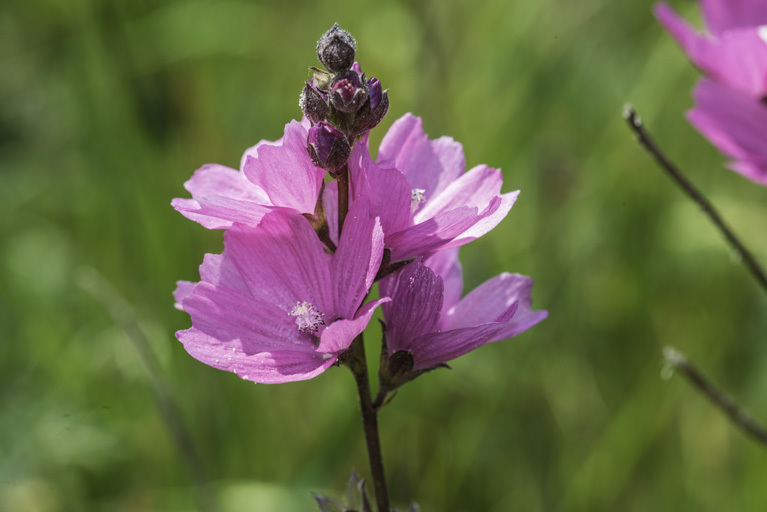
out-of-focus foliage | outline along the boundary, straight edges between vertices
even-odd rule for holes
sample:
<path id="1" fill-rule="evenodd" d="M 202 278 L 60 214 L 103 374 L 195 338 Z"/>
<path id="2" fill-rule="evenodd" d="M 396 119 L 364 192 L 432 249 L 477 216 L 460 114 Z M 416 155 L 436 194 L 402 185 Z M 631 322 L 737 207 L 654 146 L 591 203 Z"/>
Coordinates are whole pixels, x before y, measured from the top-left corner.
<path id="1" fill-rule="evenodd" d="M 171 306 L 175 280 L 194 280 L 204 252 L 220 252 L 223 237 L 182 218 L 168 206 L 195 168 L 212 161 L 237 167 L 242 150 L 260 140 L 280 137 L 284 123 L 301 114 L 296 103 L 319 35 L 336 21 L 356 36 L 363 68 L 391 89 L 391 112 L 372 136 L 375 145 L 395 118 L 409 111 L 421 115 L 430 136 L 451 135 L 464 144 L 469 166 L 484 162 L 505 170 L 505 191 L 521 188 L 521 198 L 501 226 L 462 252 L 468 289 L 506 269 L 535 277 L 535 306 L 551 311 L 546 322 L 512 341 L 488 346 L 406 386 L 381 415 L 382 443 L 394 502 L 402 506 L 416 499 L 424 511 L 764 510 L 767 456 L 680 379 L 661 380 L 661 346 L 674 343 L 758 416 L 767 420 L 767 300 L 709 223 L 638 148 L 620 116 L 623 103 L 631 100 L 667 151 L 716 204 L 767 265 L 767 191 L 722 168 L 723 158 L 683 120 L 697 73 L 651 17 L 651 2 L 479 0 L 471 2 L 328 2 L 12 0 L 0 8 L 0 511 L 186 511 L 197 507 L 185 466 L 160 417 L 147 373 L 120 325 L 76 283 L 82 267 L 96 268 L 128 299 L 163 368 L 224 511 L 312 511 L 311 490 L 340 496 L 351 467 L 368 474 L 352 378 L 347 369 L 334 369 L 309 382 L 258 387 L 198 363 L 186 354 L 172 333 L 189 325 L 188 317 Z M 675 5 L 694 20 L 695 4 L 679 2 Z"/>

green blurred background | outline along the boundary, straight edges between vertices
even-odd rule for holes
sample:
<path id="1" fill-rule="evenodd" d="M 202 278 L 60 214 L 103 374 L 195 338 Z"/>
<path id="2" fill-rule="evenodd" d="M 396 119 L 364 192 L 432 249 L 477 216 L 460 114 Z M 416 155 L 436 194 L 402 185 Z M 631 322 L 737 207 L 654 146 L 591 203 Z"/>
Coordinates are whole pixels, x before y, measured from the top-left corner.
<path id="1" fill-rule="evenodd" d="M 195 169 L 210 161 L 237 167 L 242 150 L 261 139 L 278 139 L 286 122 L 301 115 L 296 103 L 319 35 L 336 20 L 357 38 L 363 69 L 390 89 L 391 111 L 372 137 L 374 148 L 394 119 L 409 111 L 421 116 L 430 136 L 450 135 L 463 143 L 469 167 L 482 162 L 505 170 L 505 191 L 522 189 L 520 200 L 500 227 L 462 251 L 467 290 L 506 269 L 535 278 L 534 305 L 551 313 L 544 323 L 514 340 L 485 347 L 405 387 L 380 416 L 384 454 L 394 504 L 416 500 L 424 511 L 765 510 L 767 453 L 731 425 L 681 378 L 661 379 L 662 346 L 673 343 L 758 416 L 767 421 L 767 299 L 710 224 L 636 144 L 620 115 L 623 104 L 630 100 L 667 151 L 714 202 L 766 265 L 767 191 L 722 168 L 723 159 L 683 118 L 697 73 L 651 16 L 652 2 L 480 0 L 469 2 L 329 2 L 10 0 L 0 11 L 0 511 L 192 511 L 198 506 L 185 464 L 161 417 L 149 377 L 122 323 L 137 321 L 180 408 L 222 511 L 313 511 L 310 490 L 340 496 L 351 468 L 368 474 L 353 380 L 348 370 L 335 368 L 310 382 L 258 387 L 198 363 L 184 352 L 173 333 L 190 325 L 189 317 L 173 308 L 171 293 L 178 279 L 194 280 L 204 252 L 221 252 L 223 236 L 184 219 L 168 205 Z M 97 269 L 131 305 L 86 294 L 88 269 Z M 689 19 L 698 20 L 695 2 L 673 2 Z"/>

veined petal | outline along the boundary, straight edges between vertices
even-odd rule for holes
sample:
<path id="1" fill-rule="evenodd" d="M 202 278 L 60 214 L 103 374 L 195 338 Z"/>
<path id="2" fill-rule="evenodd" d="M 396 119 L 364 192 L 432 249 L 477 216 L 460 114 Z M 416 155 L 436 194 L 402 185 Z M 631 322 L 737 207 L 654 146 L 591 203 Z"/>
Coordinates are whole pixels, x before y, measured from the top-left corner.
<path id="1" fill-rule="evenodd" d="M 442 308 L 444 290 L 442 281 L 432 270 L 425 266 L 420 258 L 406 266 L 398 272 L 381 280 L 379 287 L 381 294 L 391 297 L 392 301 L 383 305 L 384 316 L 386 320 L 389 354 L 401 350 L 411 350 L 410 342 L 419 336 L 432 332 L 436 327 Z"/>
<path id="2" fill-rule="evenodd" d="M 354 147 L 349 162 L 350 184 L 350 192 L 352 200 L 356 200 L 361 197 L 365 197 L 369 202 L 372 215 L 380 217 L 384 233 L 393 233 L 409 226 L 410 222 L 411 188 L 406 178 L 399 170 L 374 163 L 370 157 L 366 142 L 360 141 Z"/>
<path id="3" fill-rule="evenodd" d="M 323 194 L 323 202 L 326 218 L 328 223 L 329 235 L 332 240 L 337 246 L 339 242 L 338 231 L 338 181 L 333 181 L 325 184 Z"/>
<path id="4" fill-rule="evenodd" d="M 313 213 L 325 173 L 323 169 L 314 166 L 307 152 L 307 131 L 298 121 L 293 121 L 286 126 L 281 145 L 263 144 L 255 148 L 256 156 L 248 155 L 242 171 L 250 181 L 264 190 L 273 205 L 291 208 L 301 213 Z"/>
<path id="5" fill-rule="evenodd" d="M 209 283 L 218 287 L 225 287 L 245 293 L 249 293 L 248 288 L 243 278 L 227 253 L 222 254 L 205 254 L 203 262 L 200 266 L 199 270 L 201 281 Z"/>
<path id="6" fill-rule="evenodd" d="M 466 244 L 482 236 L 490 231 L 498 225 L 506 216 L 515 203 L 519 195 L 520 191 L 514 191 L 500 196 L 494 199 L 483 212 L 480 213 L 475 223 L 468 229 L 449 243 L 445 244 L 444 248 L 458 247 Z"/>
<path id="7" fill-rule="evenodd" d="M 389 297 L 370 302 L 361 307 L 353 319 L 343 319 L 335 321 L 322 332 L 319 345 L 317 349 L 320 352 L 338 354 L 349 347 L 356 336 L 363 332 L 369 323 L 377 307 L 382 304 L 390 301 Z"/>
<path id="8" fill-rule="evenodd" d="M 412 354 L 414 363 L 413 370 L 415 371 L 440 364 L 465 354 L 493 340 L 504 326 L 498 323 L 491 323 L 443 332 L 430 333 L 419 337 L 412 341 L 409 349 Z"/>
<path id="9" fill-rule="evenodd" d="M 197 170 L 184 186 L 193 195 L 192 199 L 177 198 L 172 201 L 172 206 L 186 217 L 197 222 L 210 229 L 225 228 L 230 227 L 233 222 L 240 221 L 250 222 L 253 217 L 258 217 L 265 209 L 265 205 L 270 205 L 269 199 L 263 190 L 249 182 L 242 173 L 224 166 L 216 164 L 208 164 Z"/>
<path id="10" fill-rule="evenodd" d="M 462 292 L 463 286 L 461 265 L 458 259 L 459 247 L 449 249 L 439 250 L 433 253 L 424 260 L 424 264 L 431 269 L 438 276 L 442 279 L 444 286 L 444 294 L 442 310 L 443 314 L 459 302 L 462 296 Z"/>
<path id="11" fill-rule="evenodd" d="M 433 146 L 423 131 L 421 119 L 410 114 L 406 114 L 401 118 L 395 121 L 381 142 L 377 158 L 379 162 L 386 160 L 392 160 L 397 168 L 404 174 L 411 188 L 423 189 L 428 198 L 440 192 L 445 185 L 456 178 L 455 173 L 458 164 L 455 155 L 456 148 L 460 150 L 460 145 L 454 146 L 449 143 L 447 138 Z M 449 167 L 445 168 L 442 160 L 434 151 L 447 148 L 447 153 L 442 156 Z"/>
<path id="12" fill-rule="evenodd" d="M 288 214 L 278 210 L 266 215 L 256 229 L 235 229 L 225 232 L 225 244 L 227 253 L 239 271 L 253 296 L 276 305 L 284 312 L 290 311 L 298 302 L 309 302 L 326 316 L 333 311 L 332 290 L 330 283 L 330 256 L 324 252 L 323 246 L 308 221 L 299 214 Z"/>
<path id="13" fill-rule="evenodd" d="M 336 355 L 324 354 L 311 350 L 274 350 L 270 352 L 258 352 L 247 354 L 238 349 L 233 343 L 221 343 L 217 338 L 193 328 L 175 333 L 191 356 L 205 364 L 218 369 L 232 372 L 243 379 L 258 383 L 271 384 L 305 380 L 315 377 L 331 366 L 338 359 Z"/>
<path id="14" fill-rule="evenodd" d="M 487 281 L 473 290 L 461 300 L 443 316 L 440 322 L 440 329 L 444 331 L 468 327 L 473 325 L 494 322 L 506 322 L 510 320 L 518 307 L 529 310 L 531 303 L 531 292 L 533 281 L 528 277 L 517 274 L 504 273 Z"/>
<path id="15" fill-rule="evenodd" d="M 293 320 L 282 308 L 275 304 L 232 289 L 215 286 L 209 283 L 202 282 L 197 284 L 189 295 L 182 300 L 183 309 L 191 316 L 194 328 L 198 331 L 209 335 L 219 343 L 225 343 L 233 354 L 249 354 L 273 350 L 296 350 L 315 351 L 315 346 L 310 335 L 297 331 Z"/>
<path id="16" fill-rule="evenodd" d="M 502 176 L 500 170 L 491 168 L 485 165 L 480 165 L 475 167 L 456 180 L 449 184 L 443 192 L 434 197 L 427 197 L 426 202 L 414 217 L 414 223 L 417 224 L 442 212 L 465 206 L 475 207 L 481 212 L 491 201 L 500 194 L 502 183 Z"/>
<path id="17" fill-rule="evenodd" d="M 266 213 L 276 208 L 274 207 L 249 201 L 220 196 L 204 196 L 193 199 L 185 199 L 177 198 L 172 201 L 172 206 L 184 216 L 199 223 L 209 229 L 223 229 L 230 228 L 235 222 L 256 227 Z"/>
<path id="18" fill-rule="evenodd" d="M 386 236 L 386 246 L 392 250 L 391 261 L 400 261 L 437 250 L 444 247 L 457 237 L 471 228 L 478 220 L 478 213 L 476 208 L 463 206 L 450 211 L 440 213 L 436 216 L 416 225 Z"/>
<path id="19" fill-rule="evenodd" d="M 351 318 L 363 300 L 372 285 L 382 260 L 384 245 L 384 235 L 378 218 L 370 217 L 370 210 L 366 200 L 362 197 L 352 205 L 346 217 L 340 242 L 332 260 L 331 269 L 334 303 L 334 314 L 344 318 Z"/>

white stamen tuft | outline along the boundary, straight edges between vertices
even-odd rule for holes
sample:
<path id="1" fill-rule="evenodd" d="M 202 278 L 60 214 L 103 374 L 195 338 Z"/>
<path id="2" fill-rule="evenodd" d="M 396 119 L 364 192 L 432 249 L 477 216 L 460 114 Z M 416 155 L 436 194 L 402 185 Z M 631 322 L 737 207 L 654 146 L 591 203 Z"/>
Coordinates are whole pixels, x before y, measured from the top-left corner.
<path id="1" fill-rule="evenodd" d="M 411 190 L 411 202 L 414 203 L 423 203 L 425 200 L 425 189 L 421 189 L 415 188 Z"/>
<path id="2" fill-rule="evenodd" d="M 287 315 L 295 317 L 295 321 L 299 332 L 305 332 L 316 333 L 318 330 L 320 325 L 324 325 L 325 323 L 323 319 L 324 313 L 320 312 L 313 304 L 305 301 L 299 301 Z"/>

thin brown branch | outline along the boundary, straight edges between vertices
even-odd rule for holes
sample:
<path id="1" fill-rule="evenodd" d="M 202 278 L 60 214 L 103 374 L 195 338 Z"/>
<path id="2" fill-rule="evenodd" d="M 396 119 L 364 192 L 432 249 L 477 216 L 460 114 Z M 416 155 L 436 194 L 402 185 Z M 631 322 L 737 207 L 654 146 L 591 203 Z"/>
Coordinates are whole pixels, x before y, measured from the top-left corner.
<path id="1" fill-rule="evenodd" d="M 767 431 L 737 405 L 726 393 L 721 390 L 703 374 L 688 360 L 686 356 L 668 345 L 663 352 L 666 363 L 673 369 L 677 371 L 727 415 L 735 425 L 762 444 L 767 446 Z"/>
<path id="2" fill-rule="evenodd" d="M 631 105 L 626 105 L 623 112 L 624 117 L 642 145 L 653 157 L 660 166 L 694 202 L 698 204 L 702 210 L 719 230 L 765 292 L 767 292 L 767 274 L 751 253 L 729 227 L 711 203 L 682 173 L 677 166 L 673 164 L 657 145 L 645 128 L 639 116 Z"/>

